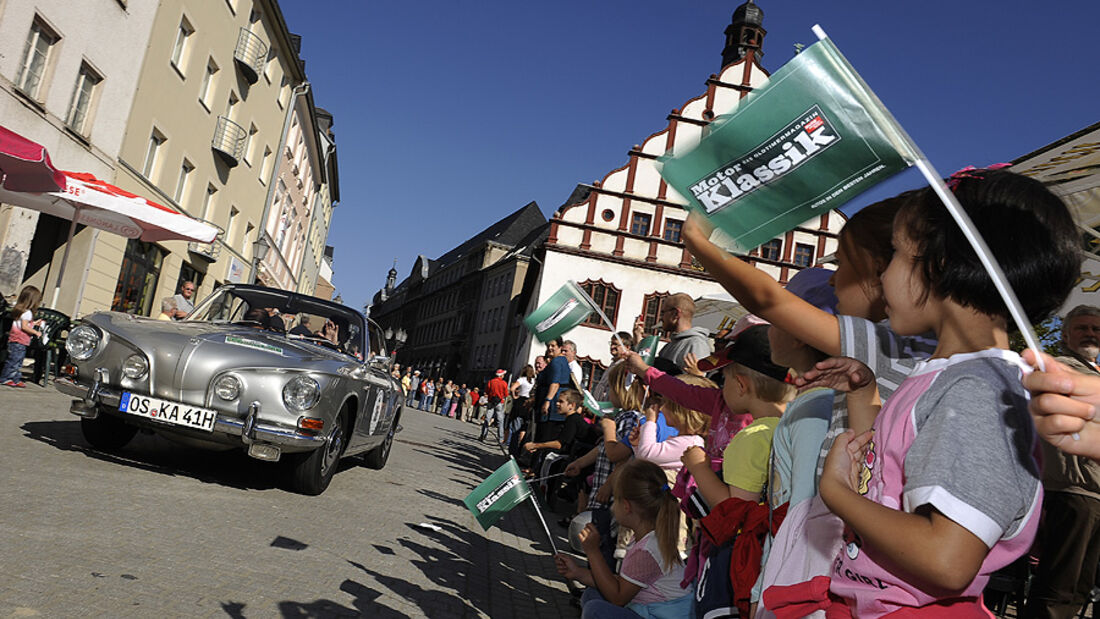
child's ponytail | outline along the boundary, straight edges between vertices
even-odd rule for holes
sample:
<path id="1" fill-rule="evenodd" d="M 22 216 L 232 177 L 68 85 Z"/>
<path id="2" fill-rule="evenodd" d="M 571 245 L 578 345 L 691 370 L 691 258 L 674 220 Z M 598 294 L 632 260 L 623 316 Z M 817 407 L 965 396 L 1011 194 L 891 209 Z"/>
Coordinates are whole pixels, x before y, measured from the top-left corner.
<path id="1" fill-rule="evenodd" d="M 656 519 L 655 534 L 664 563 L 663 567 L 667 570 L 673 566 L 682 563 L 679 551 L 679 543 L 681 511 L 677 500 L 671 491 L 667 483 L 661 487 L 659 508 Z"/>
<path id="2" fill-rule="evenodd" d="M 664 565 L 664 569 L 668 570 L 674 565 L 682 563 L 679 552 L 678 538 L 680 531 L 680 509 L 677 501 L 669 489 L 667 477 L 662 469 L 650 461 L 639 459 L 632 459 L 618 467 L 613 494 L 616 500 L 626 500 L 641 520 L 652 525 Z"/>

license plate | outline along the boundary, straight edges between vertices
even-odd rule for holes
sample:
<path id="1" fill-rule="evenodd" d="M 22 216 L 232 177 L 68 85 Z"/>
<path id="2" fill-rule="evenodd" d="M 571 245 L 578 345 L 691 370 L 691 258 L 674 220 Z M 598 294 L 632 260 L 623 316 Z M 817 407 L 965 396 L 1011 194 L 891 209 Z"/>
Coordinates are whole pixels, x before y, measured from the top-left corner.
<path id="1" fill-rule="evenodd" d="M 124 392 L 121 397 L 119 410 L 126 413 L 144 417 L 165 423 L 203 430 L 209 432 L 213 430 L 217 415 L 216 411 L 191 406 L 186 404 L 165 400 L 128 392 Z"/>

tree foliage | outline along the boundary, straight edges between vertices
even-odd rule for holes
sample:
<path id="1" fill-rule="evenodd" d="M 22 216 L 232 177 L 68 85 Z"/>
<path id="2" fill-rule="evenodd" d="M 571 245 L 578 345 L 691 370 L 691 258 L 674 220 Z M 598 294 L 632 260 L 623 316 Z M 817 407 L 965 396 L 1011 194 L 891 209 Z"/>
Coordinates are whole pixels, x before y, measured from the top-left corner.
<path id="1" fill-rule="evenodd" d="M 1040 346 L 1044 352 L 1056 356 L 1061 354 L 1059 345 L 1061 333 L 1062 320 L 1057 315 L 1043 322 L 1032 326 Z M 1012 331 L 1010 335 L 1010 348 L 1014 351 L 1019 353 L 1028 348 L 1025 340 L 1019 331 Z"/>

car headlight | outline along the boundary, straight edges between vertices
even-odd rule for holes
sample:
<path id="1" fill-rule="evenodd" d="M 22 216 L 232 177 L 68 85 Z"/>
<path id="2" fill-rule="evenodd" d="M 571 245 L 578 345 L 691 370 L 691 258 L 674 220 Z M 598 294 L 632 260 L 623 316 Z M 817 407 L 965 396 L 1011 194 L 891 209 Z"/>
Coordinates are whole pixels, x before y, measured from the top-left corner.
<path id="1" fill-rule="evenodd" d="M 70 331 L 69 335 L 66 341 L 66 349 L 71 358 L 78 361 L 82 361 L 91 357 L 95 352 L 101 340 L 100 332 L 96 329 L 88 325 L 79 325 Z"/>
<path id="2" fill-rule="evenodd" d="M 320 398 L 320 388 L 316 380 L 304 375 L 300 375 L 291 379 L 283 388 L 282 393 L 284 402 L 289 409 L 299 412 L 309 410 L 317 404 Z"/>
<path id="3" fill-rule="evenodd" d="M 127 357 L 122 366 L 122 372 L 125 377 L 132 379 L 139 379 L 145 376 L 148 370 L 148 362 L 144 355 L 140 354 L 134 354 Z"/>
<path id="4" fill-rule="evenodd" d="M 240 394 L 241 384 L 238 378 L 232 375 L 223 375 L 214 382 L 214 391 L 217 396 L 222 399 L 228 401 L 236 400 Z"/>

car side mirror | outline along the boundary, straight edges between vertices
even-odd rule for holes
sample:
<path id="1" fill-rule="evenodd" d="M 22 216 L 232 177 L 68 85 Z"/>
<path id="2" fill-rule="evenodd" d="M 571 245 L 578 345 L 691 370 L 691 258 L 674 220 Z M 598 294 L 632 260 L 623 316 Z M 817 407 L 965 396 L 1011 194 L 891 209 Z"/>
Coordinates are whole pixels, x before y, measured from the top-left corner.
<path id="1" fill-rule="evenodd" d="M 389 370 L 390 362 L 390 358 L 382 355 L 375 355 L 369 359 L 368 364 L 372 369 L 387 371 Z"/>

